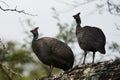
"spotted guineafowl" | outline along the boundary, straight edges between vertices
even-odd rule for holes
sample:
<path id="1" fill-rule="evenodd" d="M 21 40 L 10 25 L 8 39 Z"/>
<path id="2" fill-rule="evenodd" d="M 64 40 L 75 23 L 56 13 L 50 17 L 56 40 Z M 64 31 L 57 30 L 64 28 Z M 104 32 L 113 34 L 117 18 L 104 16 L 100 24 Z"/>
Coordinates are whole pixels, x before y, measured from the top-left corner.
<path id="1" fill-rule="evenodd" d="M 96 27 L 87 26 L 81 27 L 81 20 L 79 15 L 81 14 L 79 13 L 75 15 L 73 15 L 73 16 L 76 21 L 77 26 L 76 27 L 76 35 L 80 48 L 84 50 L 85 55 L 84 56 L 83 64 L 85 64 L 85 60 L 87 53 L 87 51 L 92 51 L 93 53 L 93 59 L 92 64 L 94 64 L 95 52 L 98 51 L 103 54 L 107 53 L 106 52 L 105 49 L 106 39 L 104 34 L 102 30 Z"/>
<path id="2" fill-rule="evenodd" d="M 34 53 L 36 54 L 40 61 L 44 63 L 45 64 L 50 66 L 50 71 L 48 76 L 52 76 L 51 75 L 53 68 L 54 67 L 62 69 L 65 71 L 66 71 L 72 68 L 74 61 L 74 57 L 73 53 L 71 49 L 67 44 L 62 42 L 62 41 L 55 39 L 56 38 L 45 37 L 38 39 L 38 34 L 39 36 L 38 31 L 38 27 L 34 28 L 36 29 L 31 30 L 32 34 L 33 34 L 32 47 Z"/>

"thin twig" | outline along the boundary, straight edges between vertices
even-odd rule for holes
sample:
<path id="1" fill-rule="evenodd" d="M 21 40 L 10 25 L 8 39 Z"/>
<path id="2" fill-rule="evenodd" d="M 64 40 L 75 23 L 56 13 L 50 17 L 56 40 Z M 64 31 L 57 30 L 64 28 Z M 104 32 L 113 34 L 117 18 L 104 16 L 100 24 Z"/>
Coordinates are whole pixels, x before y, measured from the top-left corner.
<path id="1" fill-rule="evenodd" d="M 4 1 L 0 0 L 0 2 L 1 2 L 7 6 L 9 7 L 9 5 Z"/>
<path id="2" fill-rule="evenodd" d="M 120 25 L 116 24 L 115 25 L 118 31 L 119 29 L 120 31 Z"/>
<path id="3" fill-rule="evenodd" d="M 120 16 L 120 5 L 118 5 L 112 2 L 113 1 L 109 2 L 111 1 L 109 0 L 107 2 L 108 7 L 108 11 L 113 15 L 115 15 Z M 117 13 L 113 12 L 114 9 Z"/>
<path id="4" fill-rule="evenodd" d="M 27 13 L 23 10 L 17 10 L 16 8 L 14 9 L 5 9 L 0 6 L 0 9 L 3 11 L 11 11 L 21 13 L 32 16 L 38 16 L 33 14 Z"/>
<path id="5" fill-rule="evenodd" d="M 69 3 L 62 0 L 63 1 L 60 0 L 56 1 L 58 0 L 53 0 L 55 1 L 66 5 L 70 6 L 68 9 L 63 11 L 64 10 L 59 11 L 59 13 L 68 12 L 80 6 L 82 6 L 95 1 L 97 0 L 92 0 L 83 2 L 79 2 L 79 1 L 75 3 L 76 2 L 72 3 Z"/>

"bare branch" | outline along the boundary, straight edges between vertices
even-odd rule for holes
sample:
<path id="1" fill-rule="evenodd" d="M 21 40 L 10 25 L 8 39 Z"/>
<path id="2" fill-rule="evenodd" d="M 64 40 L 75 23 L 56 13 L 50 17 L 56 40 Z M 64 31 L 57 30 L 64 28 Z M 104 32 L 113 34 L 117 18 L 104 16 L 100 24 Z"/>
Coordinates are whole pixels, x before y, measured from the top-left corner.
<path id="1" fill-rule="evenodd" d="M 119 29 L 120 31 L 120 25 L 116 24 L 115 25 L 118 31 Z"/>
<path id="2" fill-rule="evenodd" d="M 59 13 L 62 12 L 67 12 L 73 10 L 75 8 L 80 7 L 78 6 L 83 6 L 92 2 L 97 1 L 95 0 L 89 0 L 82 2 L 78 1 L 80 0 L 72 2 L 70 3 L 71 2 L 66 2 L 62 0 L 53 0 L 55 1 L 66 5 L 70 6 L 68 9 L 63 11 L 59 11 Z"/>
<path id="3" fill-rule="evenodd" d="M 83 5 L 96 1 L 97 0 L 89 0 L 82 3 L 79 3 L 73 6 L 77 7 Z"/>
<path id="4" fill-rule="evenodd" d="M 87 4 L 94 1 L 96 0 L 88 0 L 84 2 L 81 3 L 79 0 L 77 1 L 72 2 L 72 3 L 64 1 L 65 0 L 53 0 L 59 2 L 60 3 L 64 3 L 62 4 L 69 5 L 75 7 L 76 7 Z"/>
<path id="5" fill-rule="evenodd" d="M 120 73 L 120 60 L 119 58 L 115 60 L 111 60 L 97 63 L 93 65 L 92 64 L 88 64 L 76 66 L 76 67 L 70 70 L 66 71 L 66 72 L 55 77 L 51 77 L 51 79 L 49 80 L 120 80 L 120 75 L 119 77 Z"/>
<path id="6" fill-rule="evenodd" d="M 64 1 L 58 0 L 53 0 L 59 3 L 66 4 L 64 5 L 74 6 L 76 4 L 69 3 Z"/>
<path id="7" fill-rule="evenodd" d="M 9 7 L 9 5 L 5 2 L 1 0 L 0 1 L 1 2 L 7 6 Z"/>
<path id="8" fill-rule="evenodd" d="M 120 16 L 120 3 L 119 5 L 115 4 L 112 0 L 108 0 L 107 2 L 108 8 L 108 10 L 111 14 Z"/>
<path id="9" fill-rule="evenodd" d="M 0 9 L 3 11 L 11 11 L 15 12 L 22 13 L 26 15 L 34 16 L 38 16 L 33 14 L 27 13 L 23 10 L 17 10 L 16 8 L 14 9 L 5 9 L 0 6 Z"/>

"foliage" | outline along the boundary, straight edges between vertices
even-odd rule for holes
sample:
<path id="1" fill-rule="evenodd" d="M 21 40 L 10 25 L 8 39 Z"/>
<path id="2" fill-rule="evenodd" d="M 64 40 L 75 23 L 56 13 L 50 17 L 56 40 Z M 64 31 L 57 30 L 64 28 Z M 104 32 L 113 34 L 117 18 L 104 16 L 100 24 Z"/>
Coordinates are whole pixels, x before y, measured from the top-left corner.
<path id="1" fill-rule="evenodd" d="M 26 64 L 28 64 L 32 62 L 33 60 L 33 59 L 30 55 L 30 54 L 29 50 L 24 47 L 19 46 L 17 43 L 10 41 L 6 43 L 7 47 L 5 47 L 5 46 L 2 42 L 1 40 L 0 56 L 1 71 L 3 72 L 0 72 L 1 75 L 4 75 L 5 74 L 11 78 L 13 79 L 11 80 L 14 80 L 14 76 L 15 78 L 17 74 L 22 74 L 24 71 L 25 70 L 23 66 Z M 6 80 L 7 80 L 6 77 L 3 76 L 3 79 Z M 2 76 L 1 77 L 2 79 Z"/>
<path id="2" fill-rule="evenodd" d="M 74 33 L 75 33 L 75 29 L 74 25 L 75 27 L 74 23 L 70 24 L 66 23 L 62 23 L 59 18 L 59 13 L 54 9 L 56 8 L 52 8 L 52 9 L 54 13 L 54 14 L 53 18 L 57 20 L 57 27 L 59 27 L 59 31 L 57 35 L 56 34 L 56 38 L 60 39 L 64 41 L 65 41 L 65 43 L 70 44 L 74 45 L 72 44 L 76 41 L 76 37 Z"/>
<path id="3" fill-rule="evenodd" d="M 0 57 L 0 80 L 20 80 L 20 79 L 24 80 L 24 79 L 26 80 L 28 77 L 28 80 L 33 80 L 33 79 L 42 77 L 47 75 L 49 68 L 45 65 L 39 62 L 40 61 L 36 58 L 35 54 L 34 57 L 32 51 L 31 53 L 31 48 L 27 46 L 24 46 L 28 44 L 19 44 L 16 42 L 9 41 L 5 44 L 8 46 L 5 46 L 2 42 L 1 40 Z M 60 71 L 56 69 L 55 71 L 54 69 L 54 73 L 56 73 Z M 23 72 L 27 72 L 29 74 L 26 76 L 24 76 L 25 73 Z M 4 49 L 3 47 L 4 45 Z"/>
<path id="4" fill-rule="evenodd" d="M 49 68 L 49 67 L 41 63 L 36 56 L 32 52 L 31 45 L 31 37 L 32 37 L 30 33 L 25 27 L 34 28 L 32 27 L 36 24 L 31 19 L 27 19 L 22 22 L 21 20 L 21 23 L 23 27 L 24 34 L 27 36 L 24 40 L 25 40 L 24 44 L 21 44 L 17 42 L 10 41 L 6 42 L 6 46 L 1 40 L 0 43 L 0 80 L 21 80 L 19 79 L 26 80 L 31 80 L 35 79 L 40 78 L 47 75 Z M 53 18 L 57 20 L 57 27 L 59 27 L 59 31 L 57 35 L 56 34 L 56 38 L 60 39 L 64 41 L 68 44 L 74 45 L 75 41 L 76 43 L 75 30 L 74 23 L 69 24 L 67 23 L 62 23 L 59 17 L 59 13 L 54 9 L 56 8 L 52 8 L 54 14 Z M 112 15 L 116 15 L 119 16 L 120 14 L 120 3 L 116 4 L 115 2 L 114 4 L 114 0 L 105 0 L 104 3 L 100 4 L 99 3 L 100 0 L 99 0 L 98 1 L 99 2 L 96 5 L 97 10 L 100 10 L 107 6 L 107 11 L 111 13 Z M 98 0 L 94 0 L 84 0 L 84 2 L 82 3 L 78 0 L 76 0 L 72 2 L 72 4 L 65 2 L 66 3 L 72 6 L 73 6 L 73 8 L 83 5 L 88 4 L 91 2 L 97 1 Z M 115 51 L 120 53 L 120 45 L 116 43 L 112 43 L 111 45 L 110 43 L 109 49 L 113 51 L 113 52 Z M 5 11 L 14 11 L 16 12 L 25 14 L 25 11 L 23 10 L 11 9 L 5 9 L 1 6 L 0 5 L 0 10 Z M 61 72 L 59 69 L 54 69 L 53 74 L 55 74 Z M 26 76 L 24 76 L 24 72 L 30 73 Z M 7 4 L 3 2 L 0 0 L 0 2 L 1 2 L 7 5 Z M 25 22 L 26 26 L 22 23 Z M 119 30 L 119 26 L 117 24 L 118 28 Z M 63 2 L 64 4 L 64 1 Z M 41 37 L 41 34 L 40 35 Z M 29 68 L 31 69 L 28 69 Z"/>
<path id="5" fill-rule="evenodd" d="M 109 47 L 109 49 L 113 52 L 118 52 L 120 55 L 120 45 L 117 43 L 116 42 L 112 42 Z"/>

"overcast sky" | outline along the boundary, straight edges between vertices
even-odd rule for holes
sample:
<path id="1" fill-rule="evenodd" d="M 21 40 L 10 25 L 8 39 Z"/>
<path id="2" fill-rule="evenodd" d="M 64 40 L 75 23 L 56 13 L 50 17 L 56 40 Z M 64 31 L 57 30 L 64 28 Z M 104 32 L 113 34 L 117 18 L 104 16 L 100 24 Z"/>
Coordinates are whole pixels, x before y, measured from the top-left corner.
<path id="1" fill-rule="evenodd" d="M 4 5 L 6 4 L 0 3 L 0 5 L 4 8 L 15 8 L 17 5 L 17 9 L 20 10 L 25 10 L 25 12 L 33 14 L 37 14 L 39 16 L 30 16 L 26 15 L 19 13 L 21 14 L 14 12 L 5 12 L 0 10 L 0 38 L 2 38 L 2 40 L 7 41 L 11 40 L 14 41 L 22 42 L 25 37 L 24 33 L 23 32 L 23 28 L 21 24 L 20 25 L 20 20 L 22 20 L 24 24 L 24 20 L 28 18 L 35 22 L 35 27 L 40 27 L 39 31 L 41 31 L 38 33 L 42 33 L 44 37 L 45 36 L 54 37 L 57 33 L 58 32 L 58 28 L 56 25 L 56 20 L 52 18 L 53 14 L 53 13 L 51 9 L 53 7 L 57 8 L 56 9 L 60 14 L 60 18 L 62 21 L 63 22 L 72 23 L 74 20 L 72 16 L 77 13 L 80 12 L 81 12 L 82 27 L 83 26 L 85 25 L 96 26 L 102 29 L 106 36 L 107 40 L 107 42 L 118 42 L 120 45 L 120 31 L 116 29 L 115 24 L 119 24 L 120 26 L 120 17 L 112 15 L 106 11 L 103 11 L 103 14 L 98 14 L 100 13 L 96 12 L 90 15 L 90 12 L 95 11 L 96 11 L 96 5 L 93 3 L 97 3 L 96 2 L 84 5 L 85 6 L 81 6 L 74 8 L 71 7 L 73 6 L 64 5 L 66 4 L 59 3 L 55 0 L 4 0 L 9 6 Z M 32 30 L 28 27 L 24 27 L 29 31 Z M 61 0 L 57 0 L 59 1 Z"/>
<path id="2" fill-rule="evenodd" d="M 40 33 L 44 34 L 46 36 L 55 36 L 56 33 L 57 35 L 58 29 L 56 25 L 56 20 L 55 20 L 52 18 L 53 14 L 51 8 L 54 7 L 57 9 L 60 14 L 60 17 L 63 22 L 71 23 L 75 20 L 71 17 L 75 14 L 79 12 L 81 12 L 82 26 L 87 25 L 96 26 L 102 29 L 108 38 L 108 40 L 113 41 L 116 39 L 120 38 L 120 34 L 118 30 L 116 30 L 115 25 L 115 23 L 119 23 L 120 19 L 120 17 L 112 15 L 111 15 L 107 12 L 103 12 L 103 14 L 98 14 L 96 11 L 94 14 L 90 15 L 88 14 L 92 11 L 95 10 L 95 5 L 91 5 L 91 4 L 83 6 L 82 6 L 72 9 L 73 8 L 69 6 L 58 2 L 54 0 L 42 0 L 44 1 L 36 0 L 8 0 L 4 1 L 9 5 L 9 7 L 5 5 L 2 3 L 0 4 L 4 7 L 2 8 L 15 8 L 17 5 L 17 9 L 20 10 L 24 10 L 29 13 L 33 14 L 37 14 L 39 16 L 29 16 L 22 14 L 21 14 L 14 12 L 4 12 L 0 10 L 0 29 L 0 35 L 3 39 L 8 40 L 16 40 L 20 41 L 24 38 L 22 25 L 20 24 L 19 20 L 23 20 L 27 18 L 29 18 L 33 20 L 36 24 L 34 25 L 40 27 Z M 110 39 L 109 39 L 110 37 L 115 37 Z M 30 30 L 30 28 L 27 29 Z"/>

